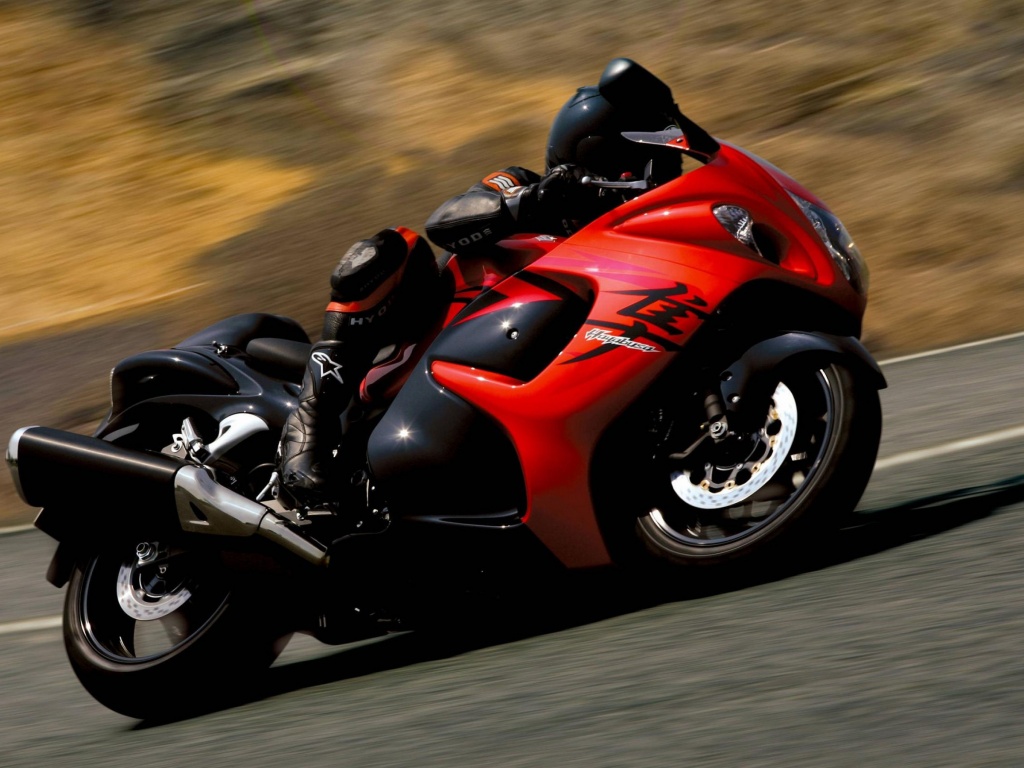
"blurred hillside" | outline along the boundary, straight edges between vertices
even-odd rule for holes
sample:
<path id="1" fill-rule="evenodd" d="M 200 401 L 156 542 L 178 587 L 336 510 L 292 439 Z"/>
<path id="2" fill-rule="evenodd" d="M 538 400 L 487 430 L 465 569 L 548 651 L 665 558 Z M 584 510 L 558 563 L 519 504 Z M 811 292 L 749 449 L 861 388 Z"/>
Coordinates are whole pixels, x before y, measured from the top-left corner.
<path id="1" fill-rule="evenodd" d="M 332 258 L 350 242 L 393 223 L 419 227 L 436 204 L 493 168 L 513 162 L 541 168 L 548 121 L 577 85 L 594 82 L 610 57 L 630 55 L 670 82 L 683 109 L 717 135 L 749 147 L 805 182 L 838 210 L 871 263 L 873 293 L 867 321 L 867 340 L 879 352 L 914 349 L 1023 327 L 1019 312 L 1024 263 L 1018 256 L 1024 222 L 1024 2 L 1017 0 L 866 2 L 836 8 L 817 2 L 674 2 L 651 0 L 552 4 L 539 0 L 494 5 L 461 0 L 423 5 L 394 0 L 186 0 L 40 0 L 1 3 L 0 223 L 8 275 L 3 284 L 0 341 L 53 322 L 55 305 L 70 322 L 108 310 L 145 309 L 165 294 L 211 319 L 230 309 L 268 308 L 297 315 L 315 327 Z"/>
<path id="2" fill-rule="evenodd" d="M 0 240 L 4 251 L 0 311 L 0 355 L 21 374 L 8 381 L 0 434 L 28 421 L 66 427 L 101 416 L 109 366 L 127 352 L 172 343 L 205 323 L 237 311 L 265 310 L 291 315 L 316 331 L 334 258 L 350 243 L 394 223 L 418 229 L 435 206 L 489 171 L 510 163 L 541 169 L 548 122 L 577 86 L 595 82 L 607 61 L 621 54 L 635 59 L 668 81 L 684 111 L 714 134 L 750 149 L 785 169 L 830 203 L 856 238 L 873 271 L 865 342 L 881 356 L 1022 329 L 1024 213 L 1024 0 L 912 0 L 835 5 L 807 0 L 596 0 L 555 4 L 542 0 L 500 4 L 455 0 L 421 4 L 400 0 L 0 0 Z M 81 387 L 52 393 L 31 379 L 31 346 L 92 329 L 109 336 L 108 359 L 82 359 L 74 370 Z"/>

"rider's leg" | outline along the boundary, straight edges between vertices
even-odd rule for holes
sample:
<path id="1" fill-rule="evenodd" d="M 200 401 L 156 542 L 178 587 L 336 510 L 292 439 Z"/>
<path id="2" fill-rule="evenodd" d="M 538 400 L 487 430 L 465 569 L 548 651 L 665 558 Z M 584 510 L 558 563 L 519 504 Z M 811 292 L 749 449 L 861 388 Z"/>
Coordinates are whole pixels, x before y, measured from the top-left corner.
<path id="1" fill-rule="evenodd" d="M 359 386 L 378 351 L 395 340 L 401 331 L 396 320 L 400 318 L 403 304 L 421 304 L 409 294 L 432 290 L 437 277 L 437 267 L 429 247 L 410 230 L 389 229 L 353 245 L 340 260 L 331 277 L 332 299 L 326 310 L 321 340 L 312 347 L 297 407 L 286 420 L 280 444 L 280 472 L 283 491 L 282 502 L 293 506 L 310 505 L 329 497 L 333 491 L 331 465 L 341 439 L 341 416 L 358 395 Z"/>

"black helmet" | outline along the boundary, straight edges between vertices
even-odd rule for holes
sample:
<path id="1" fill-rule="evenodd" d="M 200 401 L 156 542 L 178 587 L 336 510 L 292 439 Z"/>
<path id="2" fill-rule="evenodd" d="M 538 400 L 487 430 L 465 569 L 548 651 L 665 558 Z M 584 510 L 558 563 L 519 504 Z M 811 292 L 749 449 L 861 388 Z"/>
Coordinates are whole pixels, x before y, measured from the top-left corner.
<path id="1" fill-rule="evenodd" d="M 676 149 L 632 142 L 621 136 L 624 131 L 660 131 L 672 125 L 672 119 L 655 106 L 630 109 L 615 106 L 602 95 L 597 86 L 583 86 L 567 101 L 555 118 L 548 137 L 546 163 L 548 171 L 561 164 L 580 165 L 592 174 L 615 180 L 626 174 L 642 179 L 647 162 L 653 160 L 653 178 L 657 184 L 679 177 L 682 167 L 682 154 Z"/>

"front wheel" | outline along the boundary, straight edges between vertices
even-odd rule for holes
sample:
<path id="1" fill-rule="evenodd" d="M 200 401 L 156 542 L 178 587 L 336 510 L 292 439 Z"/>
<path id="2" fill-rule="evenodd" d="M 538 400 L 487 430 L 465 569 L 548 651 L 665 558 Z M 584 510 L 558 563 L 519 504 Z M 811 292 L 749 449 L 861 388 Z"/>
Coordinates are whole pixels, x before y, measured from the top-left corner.
<path id="1" fill-rule="evenodd" d="M 698 420 L 673 424 L 672 437 L 657 448 L 648 483 L 650 494 L 636 521 L 636 532 L 648 552 L 679 565 L 715 565 L 753 555 L 783 541 L 798 542 L 797 532 L 814 532 L 815 526 L 851 512 L 862 495 L 873 468 L 882 428 L 878 391 L 844 366 L 834 364 L 819 368 L 798 368 L 787 372 L 779 382 L 756 430 L 719 440 L 701 439 L 694 427 L 687 431 L 682 423 L 699 424 Z M 685 418 L 686 406 L 672 408 Z"/>
<path id="2" fill-rule="evenodd" d="M 64 607 L 64 638 L 69 660 L 81 683 L 100 703 L 124 715 L 139 718 L 164 717 L 193 710 L 235 693 L 247 673 L 270 666 L 280 648 L 267 623 L 257 619 L 257 612 L 241 603 L 216 555 L 155 541 L 143 541 L 85 557 L 76 567 L 69 584 Z"/>

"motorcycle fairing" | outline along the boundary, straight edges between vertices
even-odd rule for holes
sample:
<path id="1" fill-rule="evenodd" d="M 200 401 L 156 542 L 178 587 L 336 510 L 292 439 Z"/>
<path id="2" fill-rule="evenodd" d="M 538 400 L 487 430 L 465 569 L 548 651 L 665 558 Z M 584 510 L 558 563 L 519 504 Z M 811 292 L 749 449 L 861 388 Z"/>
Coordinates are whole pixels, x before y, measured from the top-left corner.
<path id="1" fill-rule="evenodd" d="M 645 257 L 598 249 L 578 249 L 566 242 L 480 295 L 461 310 L 428 350 L 423 362 L 371 435 L 368 454 L 373 476 L 398 516 L 418 514 L 427 497 L 442 510 L 467 515 L 495 514 L 516 503 L 527 526 L 569 567 L 599 566 L 610 562 L 590 504 L 588 466 L 591 448 L 607 425 L 663 370 L 688 335 L 706 319 L 708 310 L 733 288 L 722 280 L 708 287 L 709 298 L 690 285 L 707 280 L 707 274 L 678 264 L 673 272 Z"/>
<path id="2" fill-rule="evenodd" d="M 740 148 L 723 142 L 714 157 L 708 163 L 617 207 L 574 234 L 567 243 L 586 249 L 598 248 L 652 257 L 706 271 L 714 280 L 720 276 L 736 284 L 762 276 L 810 290 L 858 317 L 863 315 L 867 298 L 852 287 L 829 255 L 811 224 L 790 196 L 791 192 L 828 209 L 825 203 L 779 169 Z M 750 212 L 759 234 L 772 244 L 775 260 L 766 259 L 737 241 L 716 221 L 711 208 L 722 203 L 741 206 Z"/>
<path id="3" fill-rule="evenodd" d="M 445 321 L 446 325 L 460 315 L 464 309 L 508 276 L 524 268 L 541 256 L 548 252 L 565 239 L 547 235 L 524 234 L 511 236 L 501 241 L 492 249 L 465 259 L 452 258 L 445 262 L 444 270 L 451 278 L 453 285 L 453 298 Z"/>
<path id="4" fill-rule="evenodd" d="M 449 361 L 492 371 L 520 381 L 528 381 L 540 373 L 568 343 L 587 317 L 590 302 L 557 281 L 527 269 L 508 278 L 497 288 L 487 292 L 470 305 L 453 321 L 450 332 L 441 335 L 430 349 L 432 359 Z"/>
<path id="5" fill-rule="evenodd" d="M 390 511 L 399 516 L 422 515 L 425 498 L 448 519 L 460 516 L 523 516 L 526 505 L 518 458 L 501 427 L 462 398 L 436 384 L 429 371 L 436 361 L 445 360 L 510 381 L 530 380 L 547 367 L 586 320 L 589 303 L 559 281 L 538 274 L 518 273 L 470 303 L 437 338 L 369 438 L 368 457 L 375 480 L 383 487 Z"/>
<path id="6" fill-rule="evenodd" d="M 519 463 L 513 447 L 500 425 L 452 391 L 438 386 L 429 374 L 429 363 L 422 360 L 368 439 L 367 458 L 374 484 L 384 499 L 392 520 L 436 513 L 438 523 L 460 517 L 487 525 L 487 517 L 500 521 L 502 525 L 513 525 L 520 520 L 525 509 L 525 492 Z"/>
<path id="7" fill-rule="evenodd" d="M 125 359 L 114 368 L 111 375 L 111 411 L 95 432 L 98 437 L 125 434 L 142 427 L 132 438 L 145 444 L 149 436 L 143 432 L 154 429 L 164 430 L 167 443 L 181 422 L 170 425 L 160 416 L 161 410 L 180 415 L 181 405 L 190 406 L 198 421 L 197 425 L 208 440 L 215 436 L 218 424 L 230 415 L 245 412 L 261 416 L 271 428 L 267 439 L 276 440 L 274 433 L 297 404 L 298 383 L 281 377 L 284 368 L 269 366 L 245 351 L 253 340 L 279 340 L 298 345 L 309 342 L 305 332 L 294 320 L 264 313 L 250 313 L 226 318 L 196 333 L 170 349 L 151 350 Z"/>
<path id="8" fill-rule="evenodd" d="M 791 213 L 792 202 L 780 180 L 739 149 L 724 146 L 707 165 L 621 205 L 566 240 L 541 249 L 533 243 L 512 254 L 528 264 L 508 279 L 509 264 L 474 260 L 456 266 L 474 278 L 457 280 L 456 299 L 473 297 L 449 315 L 451 322 L 425 357 L 415 401 L 398 398 L 371 441 L 371 465 L 384 486 L 393 485 L 430 452 L 425 448 L 403 460 L 395 458 L 409 451 L 384 437 L 413 429 L 418 409 L 456 397 L 492 426 L 493 444 L 511 445 L 525 484 L 523 522 L 569 567 L 602 566 L 610 561 L 596 523 L 589 491 L 588 458 L 603 431 L 656 378 L 723 301 L 741 286 L 760 280 L 810 287 L 856 314 L 863 309 L 863 298 L 841 277 L 814 232 Z M 511 311 L 551 300 L 537 288 L 546 280 L 563 283 L 569 292 L 594 296 L 588 315 L 547 366 L 514 367 L 501 357 Z M 776 262 L 741 244 L 715 220 L 711 208 L 721 201 L 747 206 L 779 250 Z M 471 511 L 475 502 L 455 499 L 459 491 L 433 483 L 444 505 Z M 443 477 L 466 477 L 481 466 L 477 458 L 463 471 L 445 466 Z M 457 430 L 446 428 L 437 440 L 463 442 Z M 544 337 L 537 334 L 522 341 L 526 349 Z M 549 350 L 533 359 L 545 360 Z"/>
<path id="9" fill-rule="evenodd" d="M 528 502 L 524 522 L 568 568 L 597 567 L 611 562 L 595 518 L 590 491 L 589 463 L 593 448 L 606 428 L 669 364 L 686 339 L 707 317 L 707 309 L 727 294 L 729 286 L 720 284 L 708 299 L 689 286 L 701 275 L 679 265 L 674 273 L 643 258 L 614 252 L 589 252 L 566 244 L 526 269 L 526 273 L 557 279 L 570 273 L 595 275 L 591 286 L 595 299 L 587 318 L 551 363 L 530 380 L 520 380 L 450 360 L 433 359 L 430 371 L 437 385 L 458 395 L 499 423 L 511 441 L 522 470 Z"/>
<path id="10" fill-rule="evenodd" d="M 111 412 L 97 430 L 96 435 L 107 435 L 141 422 L 154 427 L 162 421 L 154 415 L 163 408 L 180 413 L 182 404 L 211 422 L 204 436 L 210 440 L 216 433 L 216 425 L 233 414 L 247 412 L 256 414 L 272 425 L 280 425 L 297 403 L 298 385 L 265 374 L 249 366 L 246 358 L 239 354 L 221 357 L 208 348 L 154 350 L 129 358 L 116 368 L 112 377 L 113 406 Z"/>

